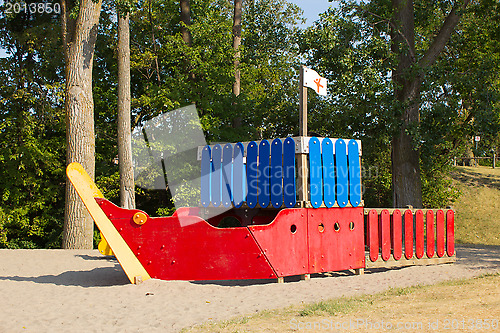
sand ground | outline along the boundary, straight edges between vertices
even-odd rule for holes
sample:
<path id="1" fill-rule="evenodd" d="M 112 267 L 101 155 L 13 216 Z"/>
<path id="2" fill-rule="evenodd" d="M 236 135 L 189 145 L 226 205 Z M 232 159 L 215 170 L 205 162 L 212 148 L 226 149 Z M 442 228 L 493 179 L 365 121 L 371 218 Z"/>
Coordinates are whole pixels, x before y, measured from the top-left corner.
<path id="1" fill-rule="evenodd" d="M 101 256 L 98 251 L 66 250 L 0 250 L 0 332 L 176 332 L 183 328 L 208 321 L 228 319 L 235 316 L 251 314 L 266 309 L 273 309 L 304 302 L 308 303 L 336 297 L 380 292 L 392 287 L 402 287 L 421 284 L 430 284 L 446 280 L 472 277 L 500 271 L 500 246 L 457 246 L 457 263 L 435 266 L 418 266 L 387 270 L 367 270 L 365 275 L 359 276 L 346 272 L 313 276 L 310 281 L 299 281 L 296 277 L 283 284 L 278 284 L 273 280 L 243 281 L 218 281 L 198 282 L 149 280 L 139 285 L 131 285 L 116 260 Z"/>

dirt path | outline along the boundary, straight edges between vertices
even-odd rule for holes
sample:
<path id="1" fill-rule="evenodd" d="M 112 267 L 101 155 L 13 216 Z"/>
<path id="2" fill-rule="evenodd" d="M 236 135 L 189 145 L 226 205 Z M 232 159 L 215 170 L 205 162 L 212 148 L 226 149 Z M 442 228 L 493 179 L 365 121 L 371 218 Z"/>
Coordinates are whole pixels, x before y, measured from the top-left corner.
<path id="1" fill-rule="evenodd" d="M 348 272 L 314 276 L 310 281 L 293 280 L 281 285 L 270 280 L 203 282 L 171 281 L 150 280 L 138 286 L 128 284 L 127 279 L 117 262 L 103 257 L 96 251 L 48 250 L 0 250 L 0 291 L 3 300 L 0 304 L 0 332 L 65 332 L 69 330 L 73 332 L 128 332 L 177 331 L 184 327 L 212 320 L 228 319 L 234 316 L 254 313 L 258 311 L 283 307 L 293 304 L 307 303 L 335 297 L 380 292 L 392 287 L 403 287 L 420 284 L 430 284 L 446 280 L 464 278 L 500 271 L 500 246 L 463 246 L 457 246 L 458 261 L 454 264 L 435 266 L 419 266 L 388 270 L 380 269 L 366 272 L 364 276 L 356 276 Z"/>

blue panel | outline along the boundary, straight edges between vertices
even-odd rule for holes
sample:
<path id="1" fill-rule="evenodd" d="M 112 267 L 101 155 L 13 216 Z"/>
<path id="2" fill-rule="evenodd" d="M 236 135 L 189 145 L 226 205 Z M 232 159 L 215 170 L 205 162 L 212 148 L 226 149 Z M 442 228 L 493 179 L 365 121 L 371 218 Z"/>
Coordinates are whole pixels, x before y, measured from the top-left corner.
<path id="1" fill-rule="evenodd" d="M 329 138 L 325 138 L 322 142 L 322 152 L 323 174 L 323 194 L 325 206 L 329 208 L 335 204 L 335 175 L 334 158 L 334 154 L 333 143 Z"/>
<path id="2" fill-rule="evenodd" d="M 248 144 L 247 149 L 247 161 L 246 165 L 247 185 L 247 204 L 250 208 L 254 208 L 257 204 L 258 196 L 258 166 L 257 162 L 258 152 L 258 148 L 257 143 L 253 141 Z"/>
<path id="3" fill-rule="evenodd" d="M 271 185 L 270 188 L 271 204 L 276 208 L 282 207 L 283 201 L 283 180 L 282 151 L 282 141 L 279 139 L 274 139 L 271 144 L 271 160 L 270 181 Z"/>
<path id="4" fill-rule="evenodd" d="M 336 172 L 336 190 L 337 202 L 340 207 L 345 207 L 348 203 L 348 173 L 346 145 L 343 139 L 338 139 L 335 144 L 335 150 Z"/>
<path id="5" fill-rule="evenodd" d="M 349 196 L 350 202 L 353 207 L 359 206 L 361 202 L 361 174 L 359 152 L 359 148 L 358 143 L 354 140 L 350 140 L 348 144 L 348 150 L 349 172 Z"/>
<path id="6" fill-rule="evenodd" d="M 284 140 L 283 149 L 283 184 L 284 202 L 286 207 L 291 208 L 296 205 L 296 200 L 295 163 L 295 143 L 292 138 L 288 138 Z"/>
<path id="7" fill-rule="evenodd" d="M 236 208 L 241 207 L 245 199 L 244 190 L 245 171 L 243 162 L 244 148 L 242 143 L 237 143 L 234 148 L 233 159 L 233 184 L 232 188 L 233 196 L 233 203 Z"/>
<path id="8" fill-rule="evenodd" d="M 270 201 L 270 143 L 266 140 L 262 140 L 259 146 L 259 193 L 258 198 L 260 206 L 264 208 L 268 206 Z"/>
<path id="9" fill-rule="evenodd" d="M 208 207 L 210 203 L 210 191 L 211 193 L 210 185 L 210 181 L 212 169 L 211 158 L 211 149 L 208 145 L 203 148 L 202 152 L 201 163 L 201 183 L 200 189 L 201 205 L 204 207 Z"/>
<path id="10" fill-rule="evenodd" d="M 309 161 L 310 183 L 310 200 L 311 204 L 315 209 L 321 206 L 323 200 L 322 187 L 322 173 L 321 150 L 321 145 L 319 139 L 316 137 L 312 137 L 309 142 Z"/>
<path id="11" fill-rule="evenodd" d="M 222 197 L 221 192 L 222 186 L 221 182 L 222 174 L 221 166 L 222 162 L 222 147 L 217 143 L 212 150 L 212 160 L 213 170 L 211 180 L 211 199 L 213 206 L 218 207 L 221 203 Z"/>
<path id="12" fill-rule="evenodd" d="M 233 149 L 232 144 L 228 143 L 223 147 L 222 164 L 222 203 L 224 207 L 230 207 L 232 203 L 232 165 Z"/>

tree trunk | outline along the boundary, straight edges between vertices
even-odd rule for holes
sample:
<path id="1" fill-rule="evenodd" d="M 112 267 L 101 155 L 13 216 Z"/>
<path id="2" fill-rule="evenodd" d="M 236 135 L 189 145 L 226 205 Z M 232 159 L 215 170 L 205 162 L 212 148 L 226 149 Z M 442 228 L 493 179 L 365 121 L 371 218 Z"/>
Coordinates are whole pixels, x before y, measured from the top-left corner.
<path id="1" fill-rule="evenodd" d="M 392 141 L 392 164 L 393 206 L 402 207 L 409 205 L 416 207 L 422 207 L 422 187 L 420 178 L 419 151 L 414 148 L 411 137 L 406 132 L 407 127 L 420 122 L 419 116 L 420 80 L 412 77 L 409 72 L 415 64 L 414 15 L 413 10 L 413 0 L 393 0 L 394 25 L 391 34 L 392 43 L 391 50 L 398 55 L 398 64 L 392 75 L 392 79 L 394 83 L 394 96 L 403 106 L 405 102 L 411 103 L 403 111 L 401 128 Z"/>
<path id="2" fill-rule="evenodd" d="M 243 0 L 234 0 L 234 4 L 233 27 L 232 31 L 233 35 L 233 50 L 235 51 L 233 63 L 234 67 L 234 74 L 233 93 L 237 98 L 240 94 L 241 90 L 241 75 L 239 67 L 240 63 L 241 53 L 239 49 L 241 44 L 241 36 L 242 28 L 241 24 L 242 10 L 242 4 Z M 233 120 L 233 128 L 238 128 L 242 126 L 242 118 L 238 114 L 237 105 L 237 101 L 234 104 L 235 117 Z"/>
<path id="3" fill-rule="evenodd" d="M 190 0 L 180 0 L 180 7 L 181 11 L 180 16 L 181 22 L 184 24 L 181 24 L 181 31 L 183 40 L 187 46 L 192 47 L 192 36 L 189 27 L 191 24 Z M 188 79 L 192 82 L 196 80 L 196 76 L 193 71 L 193 66 L 192 66 L 188 56 L 185 55 L 185 59 L 184 62 L 186 70 L 188 74 Z"/>
<path id="4" fill-rule="evenodd" d="M 82 0 L 80 4 L 80 11 L 75 23 L 73 33 L 68 30 L 63 32 L 67 49 L 65 101 L 66 119 L 67 154 L 66 163 L 79 162 L 94 179 L 95 165 L 94 109 L 92 90 L 92 72 L 94 51 L 97 34 L 97 29 L 102 1 Z M 93 249 L 93 228 L 94 224 L 83 203 L 68 180 L 66 186 L 65 217 L 63 236 L 63 248 L 86 249 Z M 63 16 L 63 26 L 68 27 L 68 21 L 64 22 L 69 16 L 66 12 Z"/>
<path id="5" fill-rule="evenodd" d="M 118 11 L 118 46 L 117 50 L 118 56 L 118 101 L 117 105 L 118 113 L 118 153 L 120 180 L 120 201 L 121 207 L 134 210 L 135 206 L 134 175 L 132 161 L 131 134 L 131 124 L 130 105 L 131 101 L 130 76 L 130 44 L 129 37 L 130 33 L 129 26 L 129 13 L 123 14 Z"/>
<path id="6" fill-rule="evenodd" d="M 473 148 L 474 144 L 474 142 L 473 141 L 469 139 L 468 141 L 467 139 L 465 143 L 466 147 L 466 151 L 465 153 L 467 158 L 464 162 L 464 165 L 467 166 L 476 167 L 477 165 L 476 160 L 473 158 L 475 157 Z"/>
<path id="7" fill-rule="evenodd" d="M 401 130 L 392 138 L 392 168 L 393 202 L 394 207 L 404 207 L 408 205 L 418 208 L 423 207 L 422 196 L 422 184 L 420 176 L 420 155 L 407 131 L 410 126 L 418 126 L 420 122 L 419 108 L 420 104 L 420 90 L 424 75 L 424 69 L 433 65 L 442 51 L 459 21 L 460 17 L 470 0 L 466 0 L 452 9 L 424 56 L 418 62 L 416 58 L 414 36 L 415 32 L 414 21 L 414 9 L 412 0 L 392 0 L 393 14 L 391 37 L 392 44 L 390 49 L 398 56 L 398 65 L 393 71 L 392 77 L 395 97 L 399 104 L 403 106 Z"/>
<path id="8" fill-rule="evenodd" d="M 158 55 L 156 43 L 155 30 L 155 26 L 153 21 L 152 6 L 151 0 L 149 0 L 148 3 L 149 21 L 151 28 L 151 37 L 155 59 L 155 65 L 157 77 L 157 81 L 159 85 L 161 83 L 160 72 L 159 68 Z"/>
<path id="9" fill-rule="evenodd" d="M 239 48 L 241 44 L 241 33 L 242 29 L 241 25 L 242 7 L 242 0 L 234 0 L 234 5 L 233 28 L 232 30 L 233 34 L 233 48 L 235 52 L 234 59 L 234 67 L 235 73 L 234 75 L 235 81 L 233 85 L 233 92 L 235 96 L 239 96 L 241 87 L 240 84 L 240 71 L 239 67 L 241 54 Z"/>
<path id="10" fill-rule="evenodd" d="M 181 26 L 181 31 L 184 42 L 189 46 L 193 45 L 192 44 L 192 37 L 188 27 L 191 25 L 190 10 L 190 4 L 189 0 L 180 0 L 180 5 L 181 13 L 180 17 L 182 22 L 185 24 Z"/>

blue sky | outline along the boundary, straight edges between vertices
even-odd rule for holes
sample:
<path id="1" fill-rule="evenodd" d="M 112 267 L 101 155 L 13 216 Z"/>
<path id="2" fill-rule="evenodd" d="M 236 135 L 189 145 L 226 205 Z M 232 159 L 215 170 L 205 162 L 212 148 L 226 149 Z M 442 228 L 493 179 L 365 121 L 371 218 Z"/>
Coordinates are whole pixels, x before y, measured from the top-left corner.
<path id="1" fill-rule="evenodd" d="M 332 2 L 328 2 L 328 0 L 287 0 L 290 2 L 296 4 L 304 10 L 304 16 L 307 20 L 304 27 L 310 26 L 315 21 L 319 18 L 319 14 L 324 12 L 331 6 L 337 6 L 337 1 Z"/>

